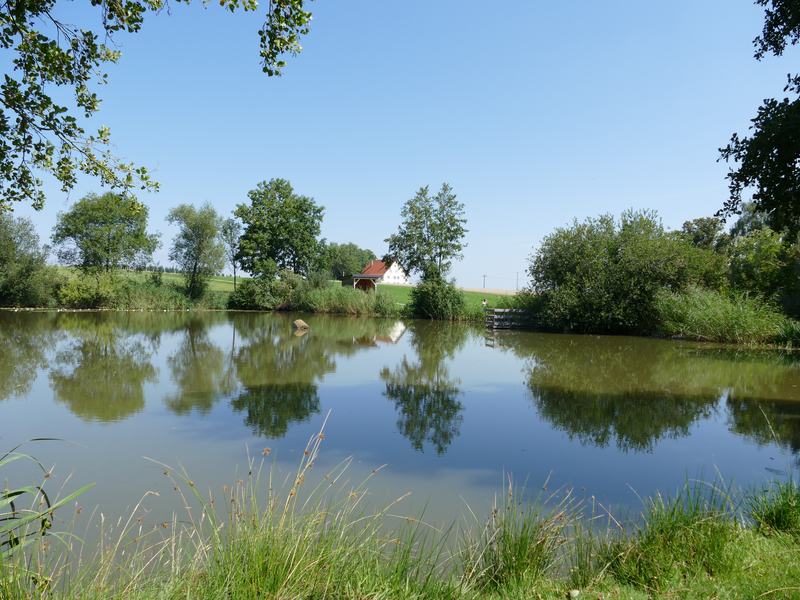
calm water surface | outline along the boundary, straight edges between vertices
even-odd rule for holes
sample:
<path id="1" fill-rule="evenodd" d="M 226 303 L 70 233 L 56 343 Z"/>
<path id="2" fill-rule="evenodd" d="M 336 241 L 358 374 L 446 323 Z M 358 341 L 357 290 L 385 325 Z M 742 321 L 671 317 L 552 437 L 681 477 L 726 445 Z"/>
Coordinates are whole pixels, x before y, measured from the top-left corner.
<path id="1" fill-rule="evenodd" d="M 159 493 L 145 500 L 151 522 L 162 522 L 183 505 L 160 469 L 150 459 L 185 469 L 200 489 L 219 490 L 247 471 L 248 455 L 260 458 L 268 446 L 282 478 L 293 472 L 309 439 L 325 424 L 322 451 L 314 470 L 320 474 L 352 456 L 348 479 L 355 486 L 379 466 L 386 465 L 368 484 L 376 505 L 410 491 L 401 509 L 411 515 L 427 504 L 426 517 L 435 522 L 452 522 L 467 505 L 483 513 L 508 472 L 531 488 L 574 489 L 607 504 L 639 505 L 638 496 L 671 491 L 701 473 L 710 481 L 718 474 L 745 485 L 785 475 L 797 467 L 800 438 L 800 357 L 773 351 L 752 351 L 639 338 L 553 335 L 517 332 L 494 336 L 479 327 L 428 322 L 302 315 L 312 329 L 301 336 L 291 330 L 292 315 L 233 313 L 0 313 L 0 450 L 31 437 L 56 437 L 67 442 L 33 442 L 23 448 L 54 469 L 47 486 L 69 491 L 93 481 L 98 484 L 79 499 L 83 507 L 99 506 L 105 515 L 122 515 L 148 491 Z M 27 484 L 41 474 L 19 461 L 0 474 L 11 486 Z"/>

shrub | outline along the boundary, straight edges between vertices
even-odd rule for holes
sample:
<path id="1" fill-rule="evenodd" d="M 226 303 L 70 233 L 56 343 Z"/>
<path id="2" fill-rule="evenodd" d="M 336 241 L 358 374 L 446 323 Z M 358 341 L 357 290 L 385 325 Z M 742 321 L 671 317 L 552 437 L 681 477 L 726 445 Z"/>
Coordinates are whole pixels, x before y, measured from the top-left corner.
<path id="1" fill-rule="evenodd" d="M 231 293 L 228 299 L 228 308 L 242 310 L 273 310 L 278 303 L 272 292 L 272 287 L 269 281 L 259 278 L 257 279 L 247 279 L 240 283 L 235 291 Z"/>
<path id="2" fill-rule="evenodd" d="M 278 302 L 285 302 L 289 301 L 293 291 L 303 285 L 304 281 L 301 275 L 295 273 L 287 269 L 283 269 L 278 274 L 279 279 L 271 283 L 272 293 Z"/>
<path id="3" fill-rule="evenodd" d="M 58 292 L 58 300 L 61 305 L 70 308 L 111 308 L 115 307 L 118 291 L 118 283 L 112 274 L 103 274 L 98 276 L 83 276 L 71 280 L 61 287 Z"/>
<path id="4" fill-rule="evenodd" d="M 57 290 L 65 281 L 53 267 L 29 262 L 22 264 L 8 265 L 0 275 L 0 305 L 26 307 L 54 307 L 56 303 Z"/>
<path id="5" fill-rule="evenodd" d="M 544 239 L 541 246 L 530 258 L 529 274 L 533 281 L 531 291 L 539 294 L 543 305 L 542 316 L 547 324 L 557 327 L 569 326 L 578 331 L 600 333 L 645 333 L 652 329 L 657 313 L 654 303 L 657 292 L 664 286 L 678 290 L 690 282 L 709 279 L 709 267 L 714 261 L 704 260 L 704 251 L 665 231 L 655 211 L 629 211 L 623 213 L 618 224 L 609 214 L 579 224 L 576 219 L 571 228 L 560 228 Z"/>
<path id="6" fill-rule="evenodd" d="M 411 291 L 411 301 L 407 308 L 411 316 L 442 320 L 464 320 L 468 318 L 468 307 L 465 294 L 457 289 L 453 278 L 449 283 L 437 272 L 432 272 L 424 277 L 422 282 Z"/>
<path id="7" fill-rule="evenodd" d="M 800 291 L 800 281 L 797 276 L 800 271 L 800 246 L 792 245 L 780 234 L 765 227 L 748 235 L 735 238 L 730 253 L 730 274 L 731 286 L 739 291 L 761 296 L 778 303 L 791 316 L 800 316 L 800 303 L 797 296 Z"/>
<path id="8" fill-rule="evenodd" d="M 324 289 L 328 287 L 330 279 L 330 273 L 326 271 L 316 270 L 308 273 L 304 282 L 303 285 L 309 289 Z"/>

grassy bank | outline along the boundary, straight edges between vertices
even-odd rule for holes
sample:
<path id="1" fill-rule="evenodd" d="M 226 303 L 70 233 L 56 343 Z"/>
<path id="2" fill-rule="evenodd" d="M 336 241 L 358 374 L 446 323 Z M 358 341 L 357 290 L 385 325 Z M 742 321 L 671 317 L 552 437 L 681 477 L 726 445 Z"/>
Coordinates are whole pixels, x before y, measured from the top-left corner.
<path id="1" fill-rule="evenodd" d="M 773 483 L 762 488 L 741 488 L 690 481 L 675 497 L 654 496 L 635 514 L 615 515 L 593 501 L 563 490 L 559 502 L 508 483 L 499 493 L 488 515 L 477 515 L 467 508 L 448 530 L 427 526 L 420 515 L 403 516 L 402 498 L 377 508 L 367 505 L 366 482 L 352 488 L 346 482 L 346 463 L 323 475 L 313 471 L 323 434 L 314 437 L 295 473 L 251 467 L 249 476 L 208 494 L 184 472 L 162 465 L 163 473 L 172 480 L 186 509 L 167 523 L 144 526 L 141 503 L 127 519 L 100 521 L 101 535 L 93 542 L 80 543 L 76 537 L 48 535 L 21 549 L 4 547 L 0 567 L 0 595 L 3 599 L 218 598 L 242 599 L 265 598 L 566 598 L 800 598 L 800 491 L 794 482 Z"/>
<path id="2" fill-rule="evenodd" d="M 238 278 L 238 293 L 233 293 L 233 278 L 221 276 L 210 278 L 206 292 L 199 298 L 189 298 L 182 275 L 162 273 L 124 272 L 96 277 L 80 277 L 77 270 L 63 267 L 47 267 L 54 270 L 58 284 L 43 307 L 56 308 L 131 310 L 287 310 L 316 313 L 414 318 L 444 318 L 449 320 L 482 322 L 485 317 L 482 302 L 485 297 L 488 307 L 533 309 L 540 313 L 545 324 L 551 319 L 551 330 L 560 331 L 572 324 L 562 321 L 540 296 L 524 292 L 514 296 L 503 296 L 436 287 L 420 297 L 419 305 L 414 305 L 414 287 L 382 285 L 376 294 L 342 287 L 339 282 L 325 280 L 311 281 L 292 274 L 267 284 L 247 278 Z M 690 285 L 677 293 L 664 289 L 655 295 L 650 328 L 642 333 L 695 340 L 755 346 L 800 347 L 800 323 L 787 317 L 773 303 L 745 294 L 728 294 Z"/>
<path id="3" fill-rule="evenodd" d="M 800 324 L 784 315 L 774 304 L 746 294 L 725 294 L 694 285 L 678 293 L 663 290 L 656 297 L 656 312 L 659 322 L 655 325 L 656 332 L 670 336 L 679 336 L 690 340 L 718 342 L 745 345 L 764 345 L 769 344 L 791 348 L 800 347 Z"/>

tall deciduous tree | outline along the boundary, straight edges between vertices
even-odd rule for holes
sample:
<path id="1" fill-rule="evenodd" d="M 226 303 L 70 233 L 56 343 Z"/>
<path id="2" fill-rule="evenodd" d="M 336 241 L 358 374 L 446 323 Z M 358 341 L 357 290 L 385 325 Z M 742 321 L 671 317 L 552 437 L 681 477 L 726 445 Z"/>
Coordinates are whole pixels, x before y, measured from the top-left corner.
<path id="1" fill-rule="evenodd" d="M 741 212 L 744 191 L 752 187 L 757 210 L 767 214 L 772 227 L 778 230 L 787 229 L 793 234 L 800 232 L 800 96 L 800 76 L 790 76 L 784 91 L 792 94 L 793 98 L 766 99 L 752 122 L 751 135 L 744 138 L 735 133 L 726 147 L 720 149 L 721 159 L 739 164 L 728 173 L 730 196 L 717 215 L 725 218 Z M 766 16 L 763 32 L 754 42 L 756 49 L 755 57 L 759 60 L 767 54 L 782 55 L 787 45 L 795 45 L 800 39 L 800 0 L 756 0 L 756 4 L 766 7 Z"/>
<path id="2" fill-rule="evenodd" d="M 121 195 L 109 192 L 100 196 L 91 193 L 73 205 L 68 211 L 59 213 L 52 239 L 56 249 L 56 254 L 61 262 L 81 268 L 85 272 L 111 272 L 119 268 L 133 268 L 146 265 L 151 259 L 152 254 L 160 245 L 160 234 L 147 234 L 148 210 L 146 206 L 135 207 Z"/>
<path id="3" fill-rule="evenodd" d="M 173 244 L 169 254 L 170 259 L 179 265 L 184 274 L 189 295 L 194 298 L 200 298 L 207 288 L 208 278 L 223 269 L 225 264 L 225 250 L 219 239 L 222 219 L 207 201 L 198 211 L 193 205 L 182 204 L 170 210 L 166 221 L 179 227 L 179 231 L 173 240 Z"/>
<path id="4" fill-rule="evenodd" d="M 9 214 L 0 212 L 0 305 L 27 306 L 45 306 L 50 298 L 56 283 L 55 274 L 45 265 L 48 249 L 41 247 L 33 222 L 27 218 L 15 218 Z"/>
<path id="5" fill-rule="evenodd" d="M 324 206 L 317 206 L 313 198 L 296 195 L 289 181 L 281 179 L 274 179 L 259 183 L 255 190 L 249 191 L 250 205 L 239 204 L 233 213 L 244 222 L 245 229 L 240 241 L 238 256 L 242 269 L 256 276 L 272 276 L 278 270 L 288 269 L 299 274 L 306 274 L 322 247 L 317 238 L 320 233 L 324 210 Z"/>
<path id="6" fill-rule="evenodd" d="M 221 238 L 225 248 L 226 259 L 233 269 L 234 285 L 234 292 L 236 289 L 236 275 L 239 262 L 237 255 L 239 248 L 239 242 L 242 232 L 242 228 L 240 223 L 234 219 L 230 218 L 224 221 L 221 228 Z"/>
<path id="7" fill-rule="evenodd" d="M 690 243 L 694 246 L 702 249 L 722 253 L 726 250 L 730 243 L 730 236 L 724 233 L 724 225 L 720 219 L 711 217 L 704 217 L 684 222 L 681 230 L 679 236 Z"/>
<path id="8" fill-rule="evenodd" d="M 406 202 L 401 212 L 403 220 L 397 233 L 384 240 L 389 243 L 389 249 L 383 260 L 388 261 L 396 260 L 407 275 L 413 272 L 419 272 L 425 278 L 434 271 L 441 277 L 449 271 L 452 260 L 459 260 L 463 258 L 462 250 L 468 245 L 462 241 L 468 231 L 465 227 L 464 205 L 456 201 L 456 196 L 445 182 L 437 196 L 430 197 L 428 186 L 421 188 L 414 197 Z"/>
<path id="9" fill-rule="evenodd" d="M 93 33 L 86 25 L 81 26 L 57 19 L 56 0 L 6 0 L 0 4 L 0 48 L 13 52 L 13 69 L 6 69 L 0 88 L 0 210 L 10 208 L 15 201 L 30 201 L 37 210 L 43 206 L 45 199 L 37 171 L 48 173 L 56 179 L 65 191 L 73 188 L 79 171 L 100 178 L 101 184 L 124 190 L 158 188 L 144 168 L 118 161 L 109 151 L 109 129 L 103 126 L 96 134 L 87 134 L 77 116 L 82 115 L 88 118 L 99 110 L 100 100 L 89 86 L 107 82 L 102 70 L 105 63 L 116 63 L 121 53 L 98 42 L 98 38 L 108 40 L 121 31 L 132 33 L 140 31 L 146 12 L 159 12 L 168 4 L 163 0 L 92 0 L 97 12 L 100 34 Z M 262 69 L 269 76 L 280 75 L 284 62 L 281 56 L 300 52 L 299 37 L 308 32 L 311 13 L 303 9 L 309 0 L 269 0 L 263 26 L 259 32 Z M 51 96 L 57 87 L 67 87 L 74 95 L 74 111 L 56 103 Z M 227 10 L 257 10 L 257 0 L 220 0 L 220 5 Z"/>
<path id="10" fill-rule="evenodd" d="M 326 251 L 328 256 L 328 265 L 332 275 L 336 279 L 341 279 L 355 273 L 360 273 L 370 262 L 378 257 L 370 250 L 366 249 L 362 249 L 353 243 L 340 244 L 334 243 L 330 243 L 327 247 Z"/>

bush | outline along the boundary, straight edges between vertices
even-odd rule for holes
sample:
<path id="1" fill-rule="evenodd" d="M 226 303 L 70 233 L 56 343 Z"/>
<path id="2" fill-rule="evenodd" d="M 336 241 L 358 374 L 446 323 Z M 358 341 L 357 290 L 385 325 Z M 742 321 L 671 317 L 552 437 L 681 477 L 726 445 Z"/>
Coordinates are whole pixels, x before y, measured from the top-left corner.
<path id="1" fill-rule="evenodd" d="M 272 292 L 272 287 L 269 281 L 260 278 L 258 279 L 249 279 L 245 280 L 239 284 L 235 291 L 231 293 L 228 299 L 228 308 L 242 310 L 260 310 L 264 311 L 273 310 L 278 303 Z"/>
<path id="2" fill-rule="evenodd" d="M 330 280 L 330 273 L 326 271 L 315 270 L 308 273 L 304 282 L 303 286 L 309 289 L 324 289 L 328 287 Z"/>
<path id="3" fill-rule="evenodd" d="M 52 308 L 56 306 L 57 289 L 65 282 L 59 275 L 55 268 L 41 264 L 29 263 L 8 265 L 0 275 L 0 305 L 24 307 L 47 307 Z"/>
<path id="4" fill-rule="evenodd" d="M 465 294 L 457 289 L 455 279 L 447 283 L 438 272 L 432 272 L 424 277 L 423 281 L 411 291 L 411 300 L 407 308 L 411 316 L 442 320 L 465 320 L 469 318 L 468 304 Z"/>
<path id="5" fill-rule="evenodd" d="M 739 291 L 761 296 L 780 305 L 787 314 L 795 317 L 800 316 L 800 303 L 798 297 L 800 290 L 800 280 L 797 275 L 800 271 L 800 246 L 792 245 L 780 234 L 766 227 L 746 235 L 735 238 L 730 253 L 730 274 L 731 286 Z"/>
<path id="6" fill-rule="evenodd" d="M 283 269 L 278 274 L 279 279 L 271 283 L 272 293 L 278 302 L 288 302 L 294 290 L 303 285 L 304 281 L 301 275 L 295 273 L 287 269 Z"/>
<path id="7" fill-rule="evenodd" d="M 41 247 L 32 221 L 27 218 L 14 218 L 10 214 L 0 212 L 0 305 L 40 307 L 55 305 L 55 293 L 61 281 L 55 269 L 46 265 L 47 250 Z"/>
<path id="8" fill-rule="evenodd" d="M 61 287 L 58 292 L 58 300 L 60 305 L 70 308 L 115 308 L 118 291 L 118 283 L 112 274 L 104 274 L 97 276 L 83 276 L 71 280 Z"/>
<path id="9" fill-rule="evenodd" d="M 648 333 L 656 320 L 655 296 L 664 286 L 676 290 L 692 282 L 713 278 L 711 253 L 694 247 L 688 242 L 666 232 L 654 211 L 629 211 L 623 213 L 618 224 L 609 214 L 579 224 L 576 219 L 571 228 L 560 228 L 544 239 L 541 246 L 530 258 L 529 274 L 533 281 L 531 291 L 539 294 L 543 306 L 542 317 L 546 324 L 559 328 L 567 326 L 581 332 L 604 333 Z"/>

